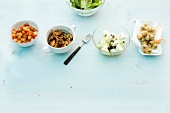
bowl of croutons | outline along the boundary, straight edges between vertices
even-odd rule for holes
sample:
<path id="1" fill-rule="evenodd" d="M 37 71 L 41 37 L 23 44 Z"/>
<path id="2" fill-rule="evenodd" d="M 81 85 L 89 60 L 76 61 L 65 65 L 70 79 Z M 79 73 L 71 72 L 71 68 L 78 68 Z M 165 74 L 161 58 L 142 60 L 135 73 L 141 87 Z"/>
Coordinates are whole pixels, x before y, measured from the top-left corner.
<path id="1" fill-rule="evenodd" d="M 73 44 L 75 40 L 75 31 L 76 27 L 75 25 L 69 26 L 62 25 L 58 25 L 58 26 L 51 27 L 47 32 L 45 37 L 45 41 L 47 46 L 50 50 L 51 51 L 55 53 L 64 53 L 69 51 L 73 45 Z"/>
<path id="2" fill-rule="evenodd" d="M 36 41 L 38 37 L 39 32 L 38 34 L 39 29 L 36 23 L 32 21 L 28 20 L 24 20 L 22 21 L 17 22 L 11 27 L 10 34 L 10 38 L 12 41 L 13 42 L 19 46 L 24 47 L 28 47 L 34 44 Z"/>

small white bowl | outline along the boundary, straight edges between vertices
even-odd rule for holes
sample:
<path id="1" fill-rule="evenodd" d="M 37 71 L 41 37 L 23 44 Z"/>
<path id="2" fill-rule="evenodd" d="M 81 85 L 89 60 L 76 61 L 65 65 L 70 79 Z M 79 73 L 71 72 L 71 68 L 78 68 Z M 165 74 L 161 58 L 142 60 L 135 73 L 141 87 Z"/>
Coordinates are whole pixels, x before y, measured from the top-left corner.
<path id="1" fill-rule="evenodd" d="M 70 0 L 66 0 L 67 5 L 77 14 L 81 16 L 90 16 L 94 14 L 104 5 L 105 1 L 106 0 L 102 0 L 102 4 L 99 6 L 93 9 L 85 10 L 83 10 L 72 7 L 72 3 L 71 5 Z"/>
<path id="2" fill-rule="evenodd" d="M 63 25 L 57 25 L 59 26 L 55 26 L 49 29 L 46 34 L 45 37 L 45 42 L 47 46 L 47 48 L 45 48 L 45 51 L 51 52 L 51 51 L 55 53 L 64 53 L 69 51 L 72 47 L 75 41 L 75 34 L 76 26 L 75 25 L 69 26 L 71 27 Z M 55 30 L 61 30 L 67 33 L 71 33 L 73 36 L 73 40 L 68 46 L 60 48 L 56 48 L 49 45 L 48 43 L 48 39 L 51 33 L 51 30 L 57 31 Z"/>
<path id="3" fill-rule="evenodd" d="M 28 20 L 21 20 L 23 21 L 16 22 L 11 28 L 9 34 L 10 34 L 10 38 L 12 41 L 13 42 L 17 45 L 21 47 L 28 47 L 32 45 L 36 42 L 39 35 L 39 30 L 38 26 L 35 22 Z M 17 29 L 21 28 L 19 27 L 23 25 L 27 23 L 32 26 L 37 30 L 38 30 L 38 34 L 34 40 L 30 42 L 26 43 L 19 43 L 15 42 L 12 38 L 12 30 L 17 28 Z"/>

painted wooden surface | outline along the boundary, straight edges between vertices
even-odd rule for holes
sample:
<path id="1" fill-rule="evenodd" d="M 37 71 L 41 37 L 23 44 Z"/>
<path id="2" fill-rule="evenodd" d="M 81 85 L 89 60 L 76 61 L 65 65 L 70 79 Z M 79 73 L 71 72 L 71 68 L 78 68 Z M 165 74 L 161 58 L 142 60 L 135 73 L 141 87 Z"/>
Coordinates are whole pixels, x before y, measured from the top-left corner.
<path id="1" fill-rule="evenodd" d="M 168 12 L 170 9 L 170 0 L 106 0 L 106 2 L 100 11 L 92 17 L 81 17 L 73 13 L 68 7 L 64 0 L 0 0 L 0 82 L 0 113 L 169 113 L 170 111 L 170 60 L 170 31 L 170 17 Z M 92 33 L 97 26 L 105 24 L 116 23 L 125 26 L 132 37 L 132 34 L 135 23 L 133 21 L 137 19 L 146 20 L 154 20 L 164 25 L 163 34 L 162 36 L 167 40 L 167 44 L 163 45 L 163 54 L 158 57 L 147 57 L 140 55 L 137 48 L 131 43 L 127 50 L 121 55 L 113 57 L 108 57 L 101 54 L 95 47 L 92 41 L 85 45 L 83 47 L 68 66 L 63 65 L 64 61 L 73 50 L 80 44 L 83 36 L 89 33 Z M 70 52 L 64 54 L 44 53 L 43 49 L 45 45 L 44 40 L 44 36 L 46 32 L 50 27 L 59 24 L 71 25 L 74 24 L 77 26 L 76 34 L 77 36 L 76 43 Z M 40 29 L 40 36 L 37 43 L 33 46 L 29 48 L 19 48 L 12 43 L 9 38 L 9 30 L 13 23 L 24 19 L 32 20 L 37 23 Z"/>

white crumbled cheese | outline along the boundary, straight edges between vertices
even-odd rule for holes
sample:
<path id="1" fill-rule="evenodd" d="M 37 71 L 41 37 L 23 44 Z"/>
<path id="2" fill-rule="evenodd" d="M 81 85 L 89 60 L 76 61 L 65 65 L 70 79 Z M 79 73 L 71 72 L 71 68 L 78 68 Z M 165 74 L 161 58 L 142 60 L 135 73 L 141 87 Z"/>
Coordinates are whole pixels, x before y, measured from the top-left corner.
<path id="1" fill-rule="evenodd" d="M 108 48 L 102 48 L 101 50 L 105 52 L 109 52 Z"/>
<path id="2" fill-rule="evenodd" d="M 110 42 L 112 38 L 112 37 L 108 30 L 104 30 L 103 32 L 104 38 L 106 41 Z"/>
<path id="3" fill-rule="evenodd" d="M 124 41 L 122 40 L 118 43 L 122 46 L 124 45 Z"/>
<path id="4" fill-rule="evenodd" d="M 116 46 L 118 43 L 118 41 L 116 39 L 113 43 L 112 41 L 111 44 L 112 46 Z"/>
<path id="5" fill-rule="evenodd" d="M 119 44 L 117 44 L 116 49 L 117 53 L 118 52 L 123 50 L 123 47 Z"/>
<path id="6" fill-rule="evenodd" d="M 127 36 L 123 33 L 121 33 L 117 35 L 109 33 L 109 32 L 108 30 L 104 30 L 103 33 L 104 36 L 103 37 L 100 41 L 98 45 L 98 48 L 101 50 L 105 52 L 112 53 L 112 54 L 118 52 L 125 50 L 123 48 L 124 44 L 125 46 L 125 41 L 124 41 Z"/>
<path id="7" fill-rule="evenodd" d="M 118 35 L 119 39 L 125 39 L 127 36 L 123 33 L 121 33 Z"/>
<path id="8" fill-rule="evenodd" d="M 103 39 L 102 39 L 99 44 L 98 47 L 101 48 L 108 48 L 109 47 L 109 43 Z"/>
<path id="9" fill-rule="evenodd" d="M 111 49 L 110 52 L 113 53 L 117 52 L 116 49 Z"/>

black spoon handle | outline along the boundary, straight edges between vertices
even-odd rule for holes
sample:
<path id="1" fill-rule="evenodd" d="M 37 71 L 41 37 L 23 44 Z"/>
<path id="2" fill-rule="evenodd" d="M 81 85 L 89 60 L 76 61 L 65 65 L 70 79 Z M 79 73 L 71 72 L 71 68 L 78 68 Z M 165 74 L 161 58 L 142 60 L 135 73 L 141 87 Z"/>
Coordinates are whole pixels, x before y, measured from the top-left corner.
<path id="1" fill-rule="evenodd" d="M 65 60 L 64 64 L 67 65 L 76 54 L 81 48 L 80 45 L 69 57 Z"/>

